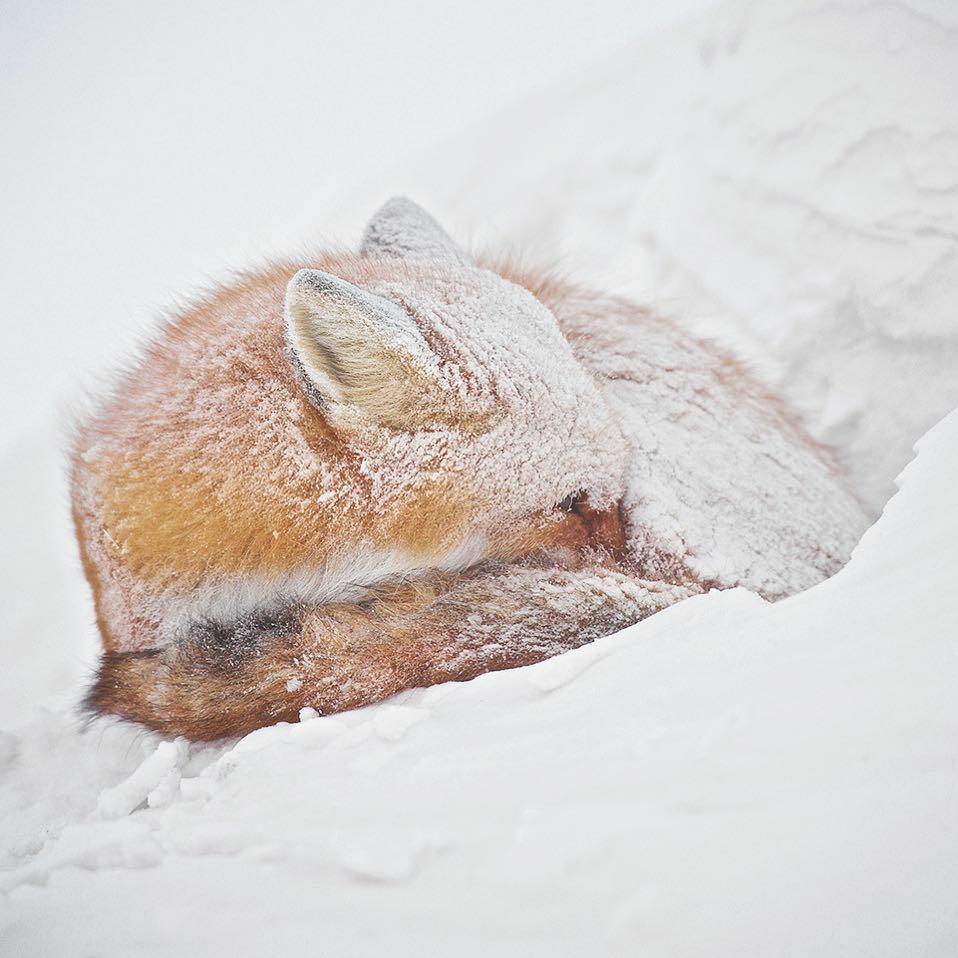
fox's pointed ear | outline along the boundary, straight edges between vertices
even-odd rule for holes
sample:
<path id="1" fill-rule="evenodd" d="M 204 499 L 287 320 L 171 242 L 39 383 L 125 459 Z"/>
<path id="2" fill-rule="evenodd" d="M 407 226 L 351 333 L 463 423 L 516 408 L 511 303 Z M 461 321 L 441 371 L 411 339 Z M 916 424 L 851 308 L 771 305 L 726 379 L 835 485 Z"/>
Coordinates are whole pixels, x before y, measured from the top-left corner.
<path id="1" fill-rule="evenodd" d="M 301 269 L 288 283 L 285 305 L 285 336 L 293 364 L 313 397 L 320 400 L 334 421 L 355 421 L 355 410 L 361 411 L 363 418 L 399 429 L 414 430 L 437 418 L 438 394 L 437 359 L 412 319 L 396 304 L 319 270 Z"/>
<path id="2" fill-rule="evenodd" d="M 458 247 L 436 220 L 414 202 L 404 197 L 394 197 L 385 203 L 372 218 L 366 228 L 361 246 L 361 255 L 366 256 L 389 256 L 414 261 L 427 261 L 453 263 L 460 265 L 474 265 L 472 258 Z"/>

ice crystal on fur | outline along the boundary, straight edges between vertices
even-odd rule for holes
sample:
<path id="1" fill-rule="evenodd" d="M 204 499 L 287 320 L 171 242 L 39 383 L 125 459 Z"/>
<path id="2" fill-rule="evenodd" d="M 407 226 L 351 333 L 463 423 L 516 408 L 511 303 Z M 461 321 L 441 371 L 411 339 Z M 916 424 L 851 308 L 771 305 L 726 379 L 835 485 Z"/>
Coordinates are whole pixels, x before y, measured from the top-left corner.
<path id="1" fill-rule="evenodd" d="M 541 277 L 477 264 L 410 200 L 393 200 L 372 219 L 360 255 L 321 253 L 305 263 L 278 263 L 222 289 L 172 320 L 79 436 L 74 473 L 74 508 L 85 567 L 94 591 L 106 655 L 90 704 L 164 730 L 202 739 L 236 733 L 311 707 L 325 713 L 364 704 L 407 688 L 537 661 L 612 632 L 697 591 L 742 585 L 775 599 L 811 585 L 843 564 L 865 521 L 839 480 L 827 456 L 740 366 L 674 324 L 633 304 Z"/>

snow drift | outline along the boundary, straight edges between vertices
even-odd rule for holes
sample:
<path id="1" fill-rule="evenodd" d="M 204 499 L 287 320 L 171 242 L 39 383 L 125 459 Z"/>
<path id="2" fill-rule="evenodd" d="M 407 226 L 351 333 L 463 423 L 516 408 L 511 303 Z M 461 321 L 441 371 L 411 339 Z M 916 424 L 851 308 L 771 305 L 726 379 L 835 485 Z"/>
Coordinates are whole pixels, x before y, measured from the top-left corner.
<path id="1" fill-rule="evenodd" d="M 841 574 L 776 606 L 740 590 L 690 599 L 621 634 L 533 667 L 409 694 L 373 709 L 265 729 L 224 747 L 199 749 L 108 722 L 81 729 L 67 707 L 46 710 L 0 736 L 0 942 L 10 955 L 259 954 L 308 949 L 327 954 L 612 954 L 953 955 L 958 949 L 958 770 L 956 766 L 958 646 L 958 414 L 928 431 L 883 513 Z M 917 437 L 958 402 L 956 317 L 958 11 L 947 3 L 853 0 L 814 5 L 777 0 L 761 4 L 724 3 L 711 15 L 513 112 L 363 192 L 340 221 L 354 228 L 387 193 L 405 189 L 458 226 L 585 267 L 585 274 L 678 313 L 745 351 L 808 412 L 818 436 L 836 442 L 876 513 Z M 47 579 L 67 597 L 59 608 L 37 609 L 35 586 L 9 558 L 4 571 L 25 587 L 15 637 L 45 661 L 33 678 L 55 688 L 75 662 L 76 579 L 57 567 Z M 15 516 L 17 535 L 30 537 L 29 517 Z"/>
<path id="2" fill-rule="evenodd" d="M 925 436 L 897 494 L 842 573 L 807 592 L 773 606 L 740 589 L 691 599 L 615 636 L 535 666 L 408 694 L 379 707 L 257 731 L 231 747 L 195 750 L 120 726 L 77 731 L 59 714 L 47 714 L 1 740 L 3 830 L 8 839 L 2 933 L 11 955 L 132 954 L 147 943 L 151 954 L 272 954 L 312 947 L 324 954 L 610 954 L 951 955 L 958 943 L 958 818 L 954 816 L 958 594 L 952 586 L 958 527 L 958 413 Z"/>

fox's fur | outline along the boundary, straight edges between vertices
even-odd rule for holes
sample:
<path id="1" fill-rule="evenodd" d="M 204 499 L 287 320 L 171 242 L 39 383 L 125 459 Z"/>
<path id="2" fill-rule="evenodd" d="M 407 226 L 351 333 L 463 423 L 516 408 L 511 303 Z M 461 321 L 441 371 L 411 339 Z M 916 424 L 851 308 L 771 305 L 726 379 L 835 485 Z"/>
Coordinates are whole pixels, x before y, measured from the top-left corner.
<path id="1" fill-rule="evenodd" d="M 238 734 L 311 708 L 328 713 L 369 703 L 408 688 L 530 663 L 613 632 L 682 598 L 712 587 L 743 585 L 775 599 L 812 584 L 843 564 L 863 525 L 862 511 L 842 486 L 825 451 L 735 362 L 641 307 L 532 272 L 470 258 L 428 215 L 407 200 L 392 200 L 372 219 L 359 254 L 324 253 L 250 273 L 173 318 L 78 436 L 73 457 L 73 508 L 83 564 L 94 595 L 104 654 L 88 707 L 199 741 Z"/>

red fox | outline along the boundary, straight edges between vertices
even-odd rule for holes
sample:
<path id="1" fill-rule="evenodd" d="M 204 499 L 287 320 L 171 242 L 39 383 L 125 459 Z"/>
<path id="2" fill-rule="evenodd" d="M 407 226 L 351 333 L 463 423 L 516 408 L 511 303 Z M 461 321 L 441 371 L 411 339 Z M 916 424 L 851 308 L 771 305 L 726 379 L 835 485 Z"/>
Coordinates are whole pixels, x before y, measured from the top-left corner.
<path id="1" fill-rule="evenodd" d="M 421 208 L 401 197 L 390 201 L 371 219 L 358 254 L 327 252 L 251 272 L 172 318 L 78 433 L 72 456 L 72 505 L 82 561 L 94 598 L 104 654 L 86 705 L 94 712 L 129 718 L 163 733 L 210 741 L 295 717 L 307 705 L 324 714 L 372 703 L 403 690 L 534 662 L 606 635 L 697 592 L 741 585 L 775 600 L 813 584 L 841 567 L 865 525 L 865 515 L 829 460 L 789 413 L 733 360 L 647 309 L 546 275 L 471 257 Z"/>

